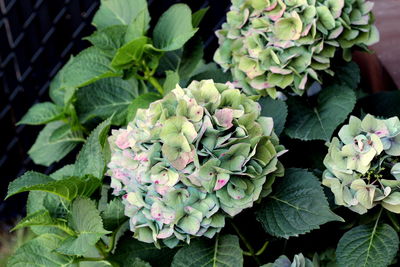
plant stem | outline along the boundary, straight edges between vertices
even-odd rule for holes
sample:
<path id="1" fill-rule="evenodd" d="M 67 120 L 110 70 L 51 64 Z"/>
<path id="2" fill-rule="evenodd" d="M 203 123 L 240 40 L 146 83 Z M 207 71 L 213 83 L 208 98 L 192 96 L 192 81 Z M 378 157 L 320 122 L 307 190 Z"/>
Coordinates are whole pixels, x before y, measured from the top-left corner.
<path id="1" fill-rule="evenodd" d="M 255 254 L 255 252 L 253 248 L 249 242 L 247 240 L 241 233 L 239 229 L 234 223 L 235 222 L 231 221 L 231 224 L 233 228 L 236 232 L 241 240 L 247 248 L 249 251 L 251 255 L 258 265 L 261 265 L 261 263 L 260 261 Z"/>
<path id="2" fill-rule="evenodd" d="M 164 93 L 163 87 L 161 86 L 157 80 L 158 79 L 156 79 L 152 76 L 150 76 L 147 80 L 154 86 L 161 95 L 165 94 Z"/>

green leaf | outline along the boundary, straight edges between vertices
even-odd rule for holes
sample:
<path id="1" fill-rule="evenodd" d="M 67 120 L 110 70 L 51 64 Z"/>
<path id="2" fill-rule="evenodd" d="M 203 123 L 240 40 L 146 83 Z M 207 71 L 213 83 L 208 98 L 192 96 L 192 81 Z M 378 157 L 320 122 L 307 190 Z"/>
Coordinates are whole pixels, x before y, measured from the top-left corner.
<path id="1" fill-rule="evenodd" d="M 209 266 L 212 267 L 216 266 L 237 267 L 243 266 L 243 258 L 242 251 L 239 244 L 239 240 L 236 236 L 230 235 L 218 236 L 215 239 L 214 244 L 204 240 L 196 240 L 188 246 L 181 248 L 174 257 L 171 267 L 178 267 L 201 266 L 205 267 Z"/>
<path id="2" fill-rule="evenodd" d="M 100 182 L 95 178 L 90 176 L 85 178 L 71 177 L 61 180 L 55 180 L 48 176 L 37 172 L 29 171 L 9 184 L 8 189 L 7 198 L 18 193 L 29 191 L 43 191 L 55 194 L 60 196 L 70 201 L 79 196 L 89 196 L 100 186 Z"/>
<path id="3" fill-rule="evenodd" d="M 44 103 L 39 103 L 32 106 L 19 122 L 18 121 L 17 125 L 25 124 L 30 125 L 37 125 L 46 124 L 50 122 L 58 120 L 62 118 L 64 114 L 63 113 L 62 108 L 61 108 L 50 102 L 42 102 Z"/>
<path id="4" fill-rule="evenodd" d="M 50 177 L 56 180 L 60 180 L 65 178 L 73 176 L 74 170 L 75 168 L 73 164 L 68 164 L 59 169 L 51 174 L 50 173 Z"/>
<path id="5" fill-rule="evenodd" d="M 114 114 L 113 123 L 117 125 L 123 125 L 127 115 L 128 107 L 135 98 L 135 93 L 138 89 L 136 84 L 127 81 L 120 78 L 107 78 L 82 88 L 77 93 L 77 100 L 75 104 L 77 112 L 82 122 L 86 122 L 95 117 L 106 119 Z M 137 88 L 134 88 L 135 84 Z"/>
<path id="6" fill-rule="evenodd" d="M 389 266 L 396 255 L 399 247 L 399 240 L 398 235 L 394 229 L 387 224 L 370 224 L 368 225 L 361 225 L 354 228 L 345 233 L 339 241 L 336 253 L 338 264 L 339 266 L 354 267 L 384 267 Z"/>
<path id="7" fill-rule="evenodd" d="M 148 41 L 148 37 L 140 37 L 138 38 L 133 40 L 123 46 L 119 49 L 118 50 L 113 59 L 112 58 L 111 66 L 117 69 L 121 69 L 126 68 L 133 64 L 135 62 L 139 61 L 142 57 L 145 45 L 146 45 Z"/>
<path id="8" fill-rule="evenodd" d="M 111 62 L 109 56 L 97 47 L 89 47 L 81 52 L 76 56 L 71 58 L 68 62 L 60 71 L 55 78 L 57 82 L 55 82 L 51 89 L 53 96 L 55 93 L 57 99 L 63 98 L 65 103 L 68 101 L 75 88 L 83 87 L 100 79 L 111 77 L 122 76 L 122 73 L 117 72 L 109 66 Z"/>
<path id="9" fill-rule="evenodd" d="M 125 42 L 125 35 L 127 31 L 127 25 L 114 25 L 97 31 L 91 35 L 83 39 L 89 40 L 93 45 L 102 50 L 106 52 L 110 55 L 112 55 L 121 47 L 122 47 Z"/>
<path id="10" fill-rule="evenodd" d="M 114 229 L 128 219 L 125 215 L 124 210 L 125 212 L 125 207 L 120 199 L 117 199 L 117 198 L 112 200 L 112 201 L 108 203 L 105 209 L 101 214 L 104 223 L 104 227 L 109 230 L 113 230 Z"/>
<path id="11" fill-rule="evenodd" d="M 104 174 L 106 165 L 105 158 L 103 150 L 111 123 L 111 118 L 109 118 L 96 127 L 89 136 L 85 144 L 82 148 L 77 157 L 75 164 L 75 169 L 74 174 L 77 176 L 91 175 L 101 180 Z"/>
<path id="12" fill-rule="evenodd" d="M 70 237 L 63 241 L 59 248 L 58 247 L 57 252 L 68 255 L 76 255 L 81 256 L 89 250 L 91 246 L 94 246 L 103 235 L 110 233 L 110 232 L 104 229 L 103 226 L 102 220 L 96 207 L 94 201 L 84 198 L 78 198 L 72 203 L 71 213 L 70 217 L 69 222 L 70 227 L 76 231 L 78 235 L 75 237 Z"/>
<path id="13" fill-rule="evenodd" d="M 104 260 L 100 261 L 80 261 L 79 263 L 79 267 L 110 267 L 114 266 L 109 262 Z"/>
<path id="14" fill-rule="evenodd" d="M 335 85 L 323 89 L 318 96 L 318 102 L 317 106 L 313 108 L 308 104 L 302 101 L 298 97 L 288 98 L 289 112 L 289 116 L 287 125 L 285 132 L 289 137 L 307 141 L 310 140 L 320 140 L 329 141 L 334 131 L 347 117 L 354 107 L 356 102 L 356 96 L 354 91 L 343 85 Z"/>
<path id="15" fill-rule="evenodd" d="M 133 100 L 128 109 L 127 122 L 128 123 L 134 119 L 136 115 L 137 110 L 139 109 L 143 109 L 148 108 L 151 103 L 159 99 L 160 99 L 160 95 L 155 93 L 149 92 L 151 93 L 146 93 L 141 95 L 134 100 Z"/>
<path id="16" fill-rule="evenodd" d="M 144 8 L 147 8 L 147 0 L 102 0 L 101 5 L 94 17 L 92 23 L 95 26 L 99 29 L 114 25 L 129 25 L 138 15 Z"/>
<path id="17" fill-rule="evenodd" d="M 205 15 L 209 9 L 209 7 L 207 7 L 199 10 L 194 13 L 193 12 L 192 19 L 192 24 L 195 28 L 199 26 L 199 25 L 203 19 Z"/>
<path id="18" fill-rule="evenodd" d="M 192 22 L 191 10 L 187 5 L 183 4 L 175 4 L 168 9 L 160 18 L 157 23 L 154 29 L 153 36 L 154 42 L 154 46 L 164 51 L 170 51 L 175 50 L 180 48 L 196 33 L 197 29 L 193 29 Z"/>
<path id="19" fill-rule="evenodd" d="M 178 73 L 173 71 L 166 71 L 166 78 L 163 85 L 164 93 L 165 95 L 169 93 L 171 90 L 175 89 L 177 84 L 179 84 L 180 78 Z"/>
<path id="20" fill-rule="evenodd" d="M 355 62 L 351 61 L 351 62 L 344 64 L 346 65 L 339 66 L 334 69 L 335 74 L 334 78 L 336 82 L 338 82 L 342 83 L 346 85 L 350 88 L 355 90 L 358 86 L 361 78 L 359 66 Z"/>
<path id="21" fill-rule="evenodd" d="M 145 6 L 132 21 L 128 26 L 128 28 L 125 37 L 124 36 L 125 43 L 127 43 L 135 39 L 146 35 L 148 28 L 149 30 L 150 17 L 149 12 L 147 6 Z"/>
<path id="22" fill-rule="evenodd" d="M 16 266 L 21 267 L 44 266 L 55 266 L 53 267 L 62 266 L 73 266 L 74 258 L 56 253 L 54 251 L 60 244 L 62 242 L 63 238 L 53 234 L 43 234 L 31 240 L 18 248 L 14 255 L 12 255 L 8 262 L 7 266 L 11 267 Z"/>
<path id="23" fill-rule="evenodd" d="M 65 125 L 63 122 L 57 122 L 52 122 L 45 126 L 38 136 L 34 144 L 30 149 L 28 153 L 32 159 L 36 164 L 47 166 L 64 158 L 68 153 L 74 149 L 77 144 L 83 141 L 83 139 L 79 137 L 68 135 L 63 138 L 53 141 L 50 140 L 51 137 L 56 130 Z"/>
<path id="24" fill-rule="evenodd" d="M 122 267 L 131 267 L 133 262 L 138 258 L 150 263 L 152 266 L 163 267 L 170 267 L 172 259 L 176 252 L 178 248 L 170 249 L 164 246 L 159 249 L 152 244 L 141 242 L 135 239 L 130 236 L 125 236 L 127 237 L 122 238 L 117 247 L 114 254 L 110 258 L 109 260 L 118 263 Z"/>
<path id="25" fill-rule="evenodd" d="M 259 104 L 262 106 L 261 116 L 270 117 L 272 117 L 274 122 L 274 127 L 275 133 L 279 136 L 282 132 L 284 129 L 285 124 L 288 113 L 288 108 L 285 102 L 277 99 L 273 99 L 269 97 L 264 97 L 259 100 Z"/>
<path id="26" fill-rule="evenodd" d="M 85 142 L 85 140 L 83 137 L 83 132 L 80 130 L 72 130 L 71 126 L 68 124 L 64 124 L 53 131 L 49 138 L 49 142 L 50 144 L 55 143 L 61 140 L 61 141 L 66 140 L 76 140 L 81 142 Z"/>
<path id="27" fill-rule="evenodd" d="M 342 218 L 336 215 L 329 209 L 329 205 L 325 196 L 323 190 L 319 181 L 312 173 L 302 169 L 291 168 L 286 170 L 285 176 L 276 181 L 273 191 L 274 193 L 266 199 L 257 212 L 257 220 L 261 222 L 266 232 L 274 236 L 287 238 L 310 232 L 311 230 L 318 229 L 320 225 L 324 224 L 331 221 L 342 221 Z"/>
<path id="28" fill-rule="evenodd" d="M 61 230 L 66 233 L 72 235 L 74 234 L 74 231 L 68 227 L 65 221 L 52 218 L 48 210 L 44 209 L 43 209 L 29 215 L 22 219 L 12 230 L 12 231 L 26 227 L 37 226 L 45 226 L 54 227 Z"/>

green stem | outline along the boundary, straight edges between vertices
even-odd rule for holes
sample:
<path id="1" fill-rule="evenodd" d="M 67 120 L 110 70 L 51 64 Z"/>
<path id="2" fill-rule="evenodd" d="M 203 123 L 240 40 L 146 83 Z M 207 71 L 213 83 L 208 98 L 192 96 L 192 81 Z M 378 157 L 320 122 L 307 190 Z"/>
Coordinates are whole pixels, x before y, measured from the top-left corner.
<path id="1" fill-rule="evenodd" d="M 236 232 L 243 243 L 247 248 L 250 251 L 245 254 L 244 252 L 244 255 L 249 254 L 251 255 L 258 265 L 261 265 L 261 263 L 260 261 L 255 254 L 255 252 L 253 248 L 249 242 L 247 240 L 241 233 L 239 229 L 234 223 L 235 222 L 231 221 L 231 224 L 233 228 Z"/>
<path id="2" fill-rule="evenodd" d="M 147 80 L 154 86 L 161 95 L 165 94 L 164 93 L 163 87 L 161 86 L 157 80 L 158 79 L 156 79 L 152 76 L 150 76 Z"/>
<path id="3" fill-rule="evenodd" d="M 103 240 L 100 239 L 100 241 L 96 243 L 96 247 L 99 252 L 102 256 L 104 258 L 106 258 L 108 255 L 107 249 L 108 249 L 106 245 L 104 244 Z"/>
<path id="4" fill-rule="evenodd" d="M 255 255 L 258 256 L 262 254 L 266 249 L 269 243 L 269 241 L 266 241 L 262 247 L 261 246 L 260 250 L 257 251 Z"/>

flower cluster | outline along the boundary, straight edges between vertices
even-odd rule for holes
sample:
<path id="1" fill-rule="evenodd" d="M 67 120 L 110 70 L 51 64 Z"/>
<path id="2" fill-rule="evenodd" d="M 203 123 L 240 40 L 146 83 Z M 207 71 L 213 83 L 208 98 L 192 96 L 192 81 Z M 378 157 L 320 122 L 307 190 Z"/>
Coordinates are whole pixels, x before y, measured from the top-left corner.
<path id="1" fill-rule="evenodd" d="M 297 94 L 303 94 L 313 81 L 320 81 L 320 74 L 323 72 L 334 75 L 330 67 L 331 60 L 338 49 L 342 49 L 343 57 L 347 60 L 351 59 L 351 47 L 356 46 L 364 47 L 378 41 L 379 35 L 376 27 L 372 24 L 374 20 L 371 11 L 373 6 L 373 2 L 362 0 L 232 0 L 232 6 L 227 15 L 227 21 L 217 33 L 220 46 L 214 56 L 214 60 L 226 70 L 230 69 L 234 78 L 247 94 L 268 94 L 275 99 L 278 88 L 284 89 L 289 86 Z"/>
<path id="2" fill-rule="evenodd" d="M 277 157 L 285 152 L 273 130 L 273 119 L 259 116 L 261 109 L 259 104 L 229 85 L 215 83 L 211 80 L 199 81 L 193 81 L 185 90 L 178 86 L 162 99 L 152 103 L 148 109 L 138 111 L 134 120 L 128 124 L 126 129 L 114 130 L 109 140 L 112 155 L 108 173 L 111 177 L 114 194 L 122 195 L 126 215 L 130 217 L 130 226 L 136 238 L 145 242 L 157 242 L 160 238 L 168 246 L 173 247 L 181 240 L 189 242 L 191 236 L 206 236 L 210 238 L 222 228 L 227 215 L 234 216 L 246 208 L 251 207 L 256 200 L 269 193 L 275 177 L 283 175 L 283 168 Z"/>
<path id="3" fill-rule="evenodd" d="M 324 164 L 327 169 L 323 175 L 323 184 L 330 187 L 335 196 L 335 200 L 336 204 L 345 206 L 358 213 L 363 214 L 376 205 L 381 204 L 384 208 L 396 213 L 400 213 L 400 194 L 399 190 L 400 182 L 400 163 L 398 163 L 400 154 L 400 122 L 398 117 L 394 117 L 384 120 L 378 119 L 368 114 L 362 121 L 355 117 L 351 117 L 348 125 L 343 126 L 339 132 L 339 139 L 335 137 L 330 144 L 329 151 L 324 160 Z"/>

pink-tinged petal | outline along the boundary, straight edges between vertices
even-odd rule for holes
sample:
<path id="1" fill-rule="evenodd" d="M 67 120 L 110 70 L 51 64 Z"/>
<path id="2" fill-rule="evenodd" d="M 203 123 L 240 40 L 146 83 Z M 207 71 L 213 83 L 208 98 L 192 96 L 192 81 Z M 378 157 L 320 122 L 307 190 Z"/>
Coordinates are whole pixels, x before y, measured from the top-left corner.
<path id="1" fill-rule="evenodd" d="M 171 165 L 178 170 L 182 170 L 190 163 L 194 161 L 194 155 L 195 151 L 193 150 L 190 152 L 185 152 L 180 154 L 182 155 L 175 160 L 171 162 Z"/>
<path id="2" fill-rule="evenodd" d="M 155 185 L 155 188 L 156 192 L 163 196 L 165 196 L 170 190 L 171 192 L 171 187 L 162 185 Z"/>
<path id="3" fill-rule="evenodd" d="M 122 133 L 119 134 L 115 142 L 116 145 L 121 149 L 125 149 L 129 147 L 129 143 L 130 144 L 128 139 L 129 133 L 127 130 L 122 130 Z"/>
<path id="4" fill-rule="evenodd" d="M 233 118 L 233 110 L 228 108 L 222 108 L 224 109 L 217 110 L 215 113 L 215 117 L 217 120 L 219 125 L 223 127 L 228 129 L 232 127 L 234 125 L 232 124 Z"/>
<path id="5" fill-rule="evenodd" d="M 164 239 L 170 237 L 173 233 L 173 228 L 169 228 L 161 230 L 157 236 L 157 238 L 162 239 Z"/>
<path id="6" fill-rule="evenodd" d="M 309 32 L 312 27 L 312 23 L 311 23 L 306 26 L 301 34 L 302 37 L 307 36 Z"/>
<path id="7" fill-rule="evenodd" d="M 270 69 L 271 72 L 274 73 L 285 75 L 293 73 L 292 72 L 292 71 L 288 69 L 283 69 L 275 66 L 271 66 Z"/>
<path id="8" fill-rule="evenodd" d="M 220 189 L 227 184 L 228 180 L 229 179 L 218 179 L 216 182 L 214 189 L 214 191 L 216 191 Z"/>
<path id="9" fill-rule="evenodd" d="M 254 88 L 258 90 L 261 90 L 269 88 L 273 87 L 269 84 L 269 83 L 265 81 L 263 82 L 259 82 L 255 80 L 251 80 L 250 83 L 250 85 Z"/>
<path id="10" fill-rule="evenodd" d="M 308 79 L 308 75 L 306 73 L 302 79 L 299 85 L 299 89 L 304 90 Z"/>
<path id="11" fill-rule="evenodd" d="M 290 150 L 283 150 L 279 152 L 278 152 L 276 156 L 279 157 L 283 155 L 284 154 Z"/>
<path id="12" fill-rule="evenodd" d="M 388 129 L 381 129 L 377 131 L 374 133 L 380 137 L 388 136 L 389 134 L 389 133 Z"/>
<path id="13" fill-rule="evenodd" d="M 344 27 L 340 25 L 339 27 L 335 29 L 329 34 L 328 39 L 334 39 L 338 38 L 343 31 L 344 29 Z"/>
<path id="14" fill-rule="evenodd" d="M 138 154 L 134 156 L 134 160 L 137 160 L 142 162 L 146 162 L 148 161 L 148 157 L 147 157 L 146 153 L 141 153 L 139 154 Z"/>
<path id="15" fill-rule="evenodd" d="M 278 2 L 278 1 L 275 2 L 271 4 L 271 5 L 266 8 L 265 7 L 265 11 L 271 11 L 272 10 L 277 6 Z"/>

